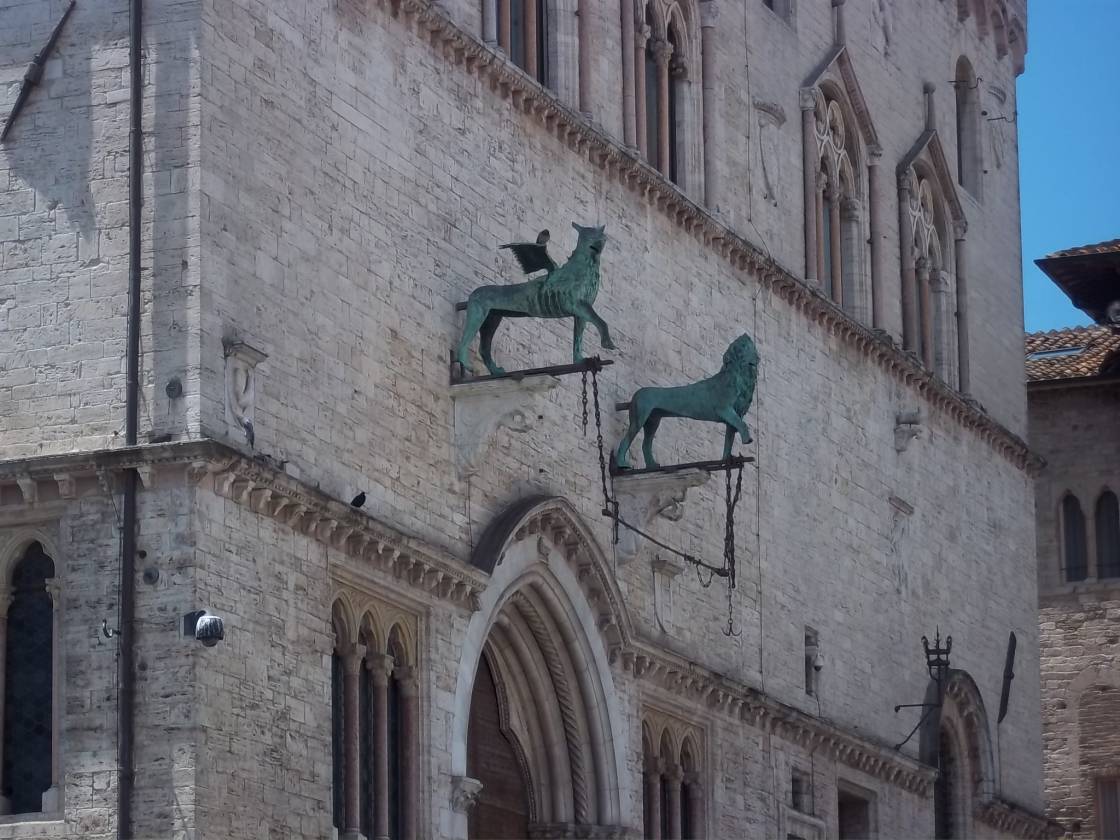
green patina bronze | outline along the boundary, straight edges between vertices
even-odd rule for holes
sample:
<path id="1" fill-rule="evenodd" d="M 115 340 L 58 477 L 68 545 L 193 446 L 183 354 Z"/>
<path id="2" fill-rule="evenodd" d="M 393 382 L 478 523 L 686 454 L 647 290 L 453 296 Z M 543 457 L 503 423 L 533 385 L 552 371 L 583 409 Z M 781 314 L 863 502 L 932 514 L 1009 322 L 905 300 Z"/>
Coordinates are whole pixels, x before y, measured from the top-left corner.
<path id="1" fill-rule="evenodd" d="M 689 385 L 674 387 L 650 387 L 639 389 L 634 395 L 629 405 L 629 428 L 616 449 L 616 462 L 619 468 L 629 468 L 629 448 L 640 430 L 644 432 L 642 450 L 646 468 L 655 468 L 659 466 L 653 456 L 652 443 L 659 424 L 664 417 L 679 417 L 726 424 L 726 430 L 723 460 L 731 457 L 735 433 L 739 433 L 744 444 L 750 444 L 752 439 L 744 417 L 752 401 L 756 385 L 759 356 L 753 340 L 745 333 L 734 341 L 724 353 L 722 369 L 712 377 Z"/>
<path id="2" fill-rule="evenodd" d="M 474 290 L 468 297 L 464 330 L 455 356 L 466 375 L 472 372 L 467 360 L 468 349 L 476 334 L 480 335 L 480 355 L 491 376 L 505 373 L 492 359 L 491 346 L 495 332 L 503 318 L 574 318 L 573 345 L 573 363 L 582 361 L 582 336 L 587 323 L 592 323 L 599 333 L 601 344 L 605 349 L 615 349 L 607 325 L 593 308 L 600 284 L 600 255 L 607 238 L 602 227 L 585 227 L 572 223 L 578 235 L 576 248 L 564 265 L 557 267 L 546 251 L 547 231 L 541 233 L 536 243 L 518 243 L 502 246 L 511 250 L 527 275 L 540 270 L 547 271 L 544 277 L 518 284 L 484 286 Z"/>

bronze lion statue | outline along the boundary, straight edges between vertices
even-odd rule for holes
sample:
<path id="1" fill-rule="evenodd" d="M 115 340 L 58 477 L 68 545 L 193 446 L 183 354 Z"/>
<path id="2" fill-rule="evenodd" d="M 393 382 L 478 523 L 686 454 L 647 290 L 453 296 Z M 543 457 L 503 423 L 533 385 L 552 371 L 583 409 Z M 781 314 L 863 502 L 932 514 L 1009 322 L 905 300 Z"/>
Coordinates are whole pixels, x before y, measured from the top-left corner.
<path id="1" fill-rule="evenodd" d="M 756 385 L 759 357 L 756 346 L 749 335 L 743 334 L 730 345 L 724 355 L 721 370 L 714 376 L 692 384 L 674 387 L 649 387 L 638 389 L 629 403 L 629 426 L 615 453 L 616 465 L 621 469 L 629 468 L 629 450 L 640 429 L 644 433 L 642 452 L 646 468 L 659 467 L 653 455 L 652 443 L 661 420 L 666 417 L 679 417 L 724 424 L 726 428 L 723 460 L 731 458 L 735 433 L 739 433 L 744 444 L 752 443 L 751 434 L 743 418 L 752 403 Z"/>

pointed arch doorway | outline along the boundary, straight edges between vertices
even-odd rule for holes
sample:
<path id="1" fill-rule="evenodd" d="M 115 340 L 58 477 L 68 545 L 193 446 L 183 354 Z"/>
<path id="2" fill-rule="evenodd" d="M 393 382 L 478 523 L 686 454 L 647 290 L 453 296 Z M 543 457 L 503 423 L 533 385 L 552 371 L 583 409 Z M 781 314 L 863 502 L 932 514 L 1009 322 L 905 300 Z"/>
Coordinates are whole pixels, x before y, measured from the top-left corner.
<path id="1" fill-rule="evenodd" d="M 457 690 L 453 774 L 481 787 L 455 835 L 473 840 L 616 836 L 630 815 L 623 818 L 618 768 L 624 765 L 621 740 L 612 734 L 624 730 L 624 719 L 610 676 L 608 645 L 617 643 L 621 630 L 609 615 L 614 597 L 597 588 L 599 607 L 589 601 L 586 587 L 611 585 L 596 569 L 603 562 L 591 537 L 569 505 L 560 499 L 535 499 L 516 506 L 498 519 L 481 541 L 474 562 L 492 576 L 465 637 Z M 581 578 L 571 566 L 584 570 Z"/>

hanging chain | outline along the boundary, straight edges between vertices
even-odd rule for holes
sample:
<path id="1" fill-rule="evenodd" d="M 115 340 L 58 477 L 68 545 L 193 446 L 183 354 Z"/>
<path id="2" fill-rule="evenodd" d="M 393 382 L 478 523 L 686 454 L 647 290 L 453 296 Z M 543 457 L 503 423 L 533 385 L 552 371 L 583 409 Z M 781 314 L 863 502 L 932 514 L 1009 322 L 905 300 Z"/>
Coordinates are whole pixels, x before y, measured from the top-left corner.
<path id="1" fill-rule="evenodd" d="M 738 467 L 734 492 L 732 492 L 731 475 L 731 469 L 726 471 L 725 492 L 726 504 L 724 562 L 728 577 L 727 599 L 728 603 L 728 624 L 723 633 L 727 636 L 741 636 L 741 631 L 734 630 L 734 614 L 733 591 L 736 587 L 736 570 L 734 518 L 735 508 L 741 496 L 742 484 L 743 464 Z"/>
<path id="2" fill-rule="evenodd" d="M 584 437 L 586 437 L 588 425 L 588 403 L 587 380 L 587 370 L 585 369 L 581 372 L 582 390 L 582 432 Z M 596 410 L 598 409 L 597 398 L 596 396 Z M 593 378 L 597 375 L 593 372 Z"/>

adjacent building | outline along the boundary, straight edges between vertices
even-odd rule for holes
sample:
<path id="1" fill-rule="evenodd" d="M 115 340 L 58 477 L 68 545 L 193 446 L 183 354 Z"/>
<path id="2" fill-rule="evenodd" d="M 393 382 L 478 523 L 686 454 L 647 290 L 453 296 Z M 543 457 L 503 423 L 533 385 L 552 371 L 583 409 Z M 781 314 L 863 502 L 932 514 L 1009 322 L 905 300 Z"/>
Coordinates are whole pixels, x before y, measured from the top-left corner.
<path id="1" fill-rule="evenodd" d="M 626 0 L 226 0 L 5 0 L 0 18 L 0 110 L 9 122 L 0 153 L 0 577 L 4 590 L 0 837 L 409 838 L 1044 837 L 1033 501 L 1039 461 L 1026 445 L 1015 84 L 1027 51 L 1024 0 L 858 0 Z M 460 381 L 449 360 L 464 324 L 456 306 L 477 286 L 523 279 L 504 243 L 533 240 L 545 228 L 558 262 L 577 246 L 575 224 L 606 232 L 595 311 L 609 324 L 615 350 L 589 329 L 583 347 L 614 362 L 599 372 Z M 624 403 L 639 386 L 691 383 L 720 370 L 728 345 L 749 333 L 761 355 L 734 528 L 727 530 L 725 471 L 602 476 L 600 459 L 625 431 Z M 529 319 L 502 324 L 494 353 L 510 371 L 572 362 L 570 323 Z M 667 419 L 656 438 L 662 464 L 712 461 L 723 451 L 722 427 Z M 613 503 L 657 542 L 612 527 Z M 948 650 L 948 663 L 928 662 L 922 639 Z M 1017 637 L 1013 680 L 1004 680 L 1009 635 Z"/>
<path id="2" fill-rule="evenodd" d="M 1096 324 L 1028 335 L 1026 342 L 1031 445 L 1047 462 L 1036 483 L 1045 783 L 1049 814 L 1077 838 L 1120 837 L 1120 766 L 1117 762 L 1116 722 L 1120 719 L 1120 671 L 1115 664 L 1120 646 L 1120 366 L 1120 240 L 1057 252 L 1038 263 Z"/>

